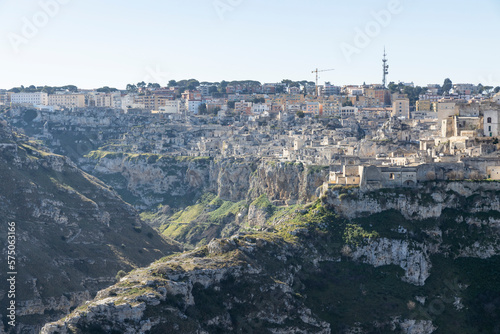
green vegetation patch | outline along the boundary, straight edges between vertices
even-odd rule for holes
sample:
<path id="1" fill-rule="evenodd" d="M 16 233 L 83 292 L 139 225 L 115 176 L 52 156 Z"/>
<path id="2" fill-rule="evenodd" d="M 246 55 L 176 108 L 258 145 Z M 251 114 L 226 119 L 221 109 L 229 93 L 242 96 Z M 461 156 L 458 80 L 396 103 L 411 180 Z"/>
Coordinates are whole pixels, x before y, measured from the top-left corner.
<path id="1" fill-rule="evenodd" d="M 348 224 L 345 229 L 344 234 L 344 240 L 346 244 L 355 245 L 357 246 L 362 244 L 368 240 L 379 238 L 380 234 L 375 231 L 368 232 L 360 226 L 355 224 Z"/>
<path id="2" fill-rule="evenodd" d="M 222 223 L 223 220 L 230 215 L 236 216 L 246 205 L 246 201 L 242 201 L 234 203 L 229 201 L 225 201 L 215 210 L 208 213 L 209 221 L 216 223 Z"/>
<path id="3" fill-rule="evenodd" d="M 266 194 L 261 194 L 258 198 L 254 200 L 251 204 L 252 205 L 263 210 L 270 215 L 272 215 L 276 207 L 270 202 Z"/>
<path id="4" fill-rule="evenodd" d="M 144 161 L 148 163 L 155 163 L 163 161 L 174 163 L 175 162 L 194 162 L 200 164 L 208 164 L 212 161 L 212 157 L 203 157 L 175 156 L 163 155 L 151 153 L 130 153 L 118 152 L 102 150 L 94 150 L 85 155 L 85 157 L 91 159 L 95 160 L 108 159 L 124 159 L 135 162 L 140 161 Z"/>
<path id="5" fill-rule="evenodd" d="M 307 168 L 307 175 L 310 175 L 318 173 L 325 171 L 328 171 L 330 167 L 328 166 L 313 165 L 309 165 Z"/>

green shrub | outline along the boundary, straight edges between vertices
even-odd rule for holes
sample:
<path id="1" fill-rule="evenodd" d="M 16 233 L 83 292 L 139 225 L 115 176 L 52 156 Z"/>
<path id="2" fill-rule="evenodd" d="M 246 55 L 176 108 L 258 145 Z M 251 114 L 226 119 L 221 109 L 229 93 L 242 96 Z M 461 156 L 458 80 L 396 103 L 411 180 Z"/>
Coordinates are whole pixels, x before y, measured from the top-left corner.
<path id="1" fill-rule="evenodd" d="M 115 277 L 117 281 L 118 281 L 122 280 L 120 279 L 126 276 L 128 274 L 125 271 L 121 270 L 119 270 L 116 275 Z"/>

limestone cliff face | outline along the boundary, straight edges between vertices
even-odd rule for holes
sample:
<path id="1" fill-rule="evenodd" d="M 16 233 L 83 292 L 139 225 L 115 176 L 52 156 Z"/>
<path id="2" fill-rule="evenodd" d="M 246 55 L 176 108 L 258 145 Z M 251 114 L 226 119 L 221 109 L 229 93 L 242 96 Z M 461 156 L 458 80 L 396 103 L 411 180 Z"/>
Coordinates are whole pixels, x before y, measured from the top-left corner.
<path id="1" fill-rule="evenodd" d="M 239 233 L 231 238 L 216 240 L 192 252 L 164 259 L 147 268 L 132 272 L 119 283 L 99 293 L 95 300 L 78 309 L 66 319 L 45 325 L 43 333 L 91 333 L 96 331 L 142 333 L 149 332 L 193 333 L 236 332 L 244 328 L 261 333 L 396 333 L 429 334 L 437 332 L 472 332 L 477 328 L 484 332 L 494 332 L 498 326 L 497 306 L 500 295 L 496 288 L 500 283 L 496 268 L 500 267 L 498 218 L 500 211 L 495 210 L 498 184 L 464 183 L 426 184 L 431 189 L 389 189 L 367 194 L 355 189 L 333 189 L 318 201 L 287 212 L 272 224 L 272 232 Z M 261 228 L 260 220 L 264 220 L 271 202 L 265 193 L 250 204 L 248 215 L 253 217 L 255 231 Z M 431 199 L 453 197 L 441 203 L 461 203 L 441 207 L 440 217 L 433 217 L 423 211 L 432 204 Z M 372 200 L 369 206 L 362 207 L 364 200 Z M 368 212 L 367 207 L 375 208 L 373 212 Z"/>
<path id="2" fill-rule="evenodd" d="M 208 158 L 169 157 L 149 154 L 139 155 L 96 151 L 90 153 L 84 163 L 84 169 L 103 180 L 117 190 L 121 195 L 139 208 L 146 209 L 155 208 L 159 203 L 181 206 L 185 205 L 205 192 L 209 191 L 217 194 L 221 199 L 236 202 L 243 200 L 252 200 L 265 193 L 273 201 L 292 204 L 311 201 L 319 195 L 318 189 L 328 177 L 328 168 L 306 167 L 301 164 L 262 161 L 258 159 L 226 159 L 214 161 Z"/>
<path id="3" fill-rule="evenodd" d="M 100 178 L 119 192 L 124 199 L 143 209 L 154 207 L 161 203 L 169 202 L 169 205 L 179 205 L 201 195 L 202 191 L 210 186 L 210 159 L 200 158 L 180 158 L 147 154 L 139 155 L 97 151 L 90 153 L 83 166 L 85 170 Z"/>
<path id="4" fill-rule="evenodd" d="M 249 226 L 257 228 L 260 226 L 260 227 L 264 226 L 271 215 L 270 214 L 266 209 L 253 204 L 251 204 L 248 210 L 247 221 L 249 225 Z"/>
<path id="5" fill-rule="evenodd" d="M 7 236 L 7 222 L 16 222 L 17 293 L 16 298 L 18 322 L 15 332 L 36 332 L 47 319 L 55 319 L 67 313 L 92 296 L 99 290 L 114 282 L 117 271 L 145 265 L 177 248 L 141 221 L 133 208 L 122 201 L 115 192 L 98 180 L 80 170 L 67 158 L 49 153 L 24 137 L 15 136 L 6 128 L 1 127 L 0 138 L 5 144 L 0 149 L 0 216 L 2 221 L 0 225 L 0 235 Z M 7 237 L 0 239 L 0 248 L 5 256 L 7 249 Z M 2 310 L 8 301 L 4 290 L 0 295 Z M 6 273 L 2 270 L 0 274 L 0 281 L 6 281 Z"/>
<path id="6" fill-rule="evenodd" d="M 283 204 L 305 203 L 311 201 L 318 195 L 317 190 L 329 177 L 329 169 L 313 166 L 305 166 L 301 163 L 263 162 L 258 167 L 253 178 L 251 180 L 251 188 L 254 189 L 256 195 L 266 194 L 270 200 Z"/>
<path id="7" fill-rule="evenodd" d="M 362 243 L 347 249 L 346 252 L 353 260 L 377 266 L 392 264 L 399 265 L 405 272 L 403 280 L 416 285 L 424 285 L 432 270 L 431 255 L 440 254 L 456 258 L 476 258 L 485 259 L 500 255 L 500 219 L 496 213 L 500 211 L 500 184 L 495 182 L 444 182 L 421 185 L 416 189 L 386 189 L 374 192 L 364 192 L 357 188 L 348 189 L 335 187 L 326 192 L 324 199 L 336 212 L 353 221 L 362 221 L 377 231 L 377 222 L 372 223 L 369 217 L 381 215 L 383 222 L 386 237 L 367 239 Z M 413 239 L 419 234 L 420 243 Z M 387 211 L 394 214 L 387 215 Z M 388 225 L 393 227 L 388 229 Z"/>
<path id="8" fill-rule="evenodd" d="M 405 240 L 393 240 L 385 238 L 368 241 L 366 245 L 357 248 L 349 255 L 353 260 L 367 263 L 376 267 L 392 264 L 399 266 L 405 271 L 404 281 L 417 285 L 423 286 L 430 274 L 430 270 L 432 266 L 430 261 L 428 252 L 425 245 Z"/>
<path id="9" fill-rule="evenodd" d="M 381 192 L 365 192 L 355 188 L 343 193 L 335 189 L 328 190 L 326 194 L 328 203 L 333 206 L 341 214 L 351 219 L 389 210 L 398 210 L 406 219 L 424 219 L 440 217 L 445 209 L 463 209 L 470 213 L 479 212 L 500 211 L 500 199 L 496 193 L 500 188 L 498 183 L 494 182 L 442 182 L 440 183 L 428 183 L 417 188 L 386 189 Z"/>
<path id="10" fill-rule="evenodd" d="M 123 279 L 116 285 L 100 292 L 94 301 L 88 303 L 65 320 L 45 325 L 41 333 L 69 333 L 76 331 L 82 333 L 90 333 L 99 331 L 129 333 L 202 333 L 247 331 L 265 333 L 330 333 L 330 326 L 316 317 L 292 291 L 293 277 L 286 271 L 277 271 L 272 268 L 290 265 L 290 258 L 294 253 L 293 249 L 278 249 L 272 244 L 262 239 L 235 237 L 230 239 L 212 241 L 205 249 L 157 263 L 146 269 L 135 271 Z M 267 265 L 255 261 L 261 251 L 270 255 Z"/>
<path id="11" fill-rule="evenodd" d="M 255 166 L 257 164 L 257 160 L 246 160 L 227 159 L 223 160 L 217 161 L 212 164 L 210 169 L 209 190 L 217 194 L 221 199 L 236 202 L 246 199 L 251 188 L 250 181 L 253 177 L 252 173 L 254 172 Z"/>

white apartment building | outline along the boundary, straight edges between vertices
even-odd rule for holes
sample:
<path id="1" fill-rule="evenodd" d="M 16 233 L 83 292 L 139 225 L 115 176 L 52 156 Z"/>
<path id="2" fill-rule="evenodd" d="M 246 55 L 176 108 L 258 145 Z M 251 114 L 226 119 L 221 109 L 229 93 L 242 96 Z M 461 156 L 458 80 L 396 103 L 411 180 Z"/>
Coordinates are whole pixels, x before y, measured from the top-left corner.
<path id="1" fill-rule="evenodd" d="M 496 109 L 497 110 L 493 109 L 489 110 L 485 110 L 484 112 L 484 116 L 483 120 L 484 124 L 484 135 L 488 137 L 494 137 L 499 136 L 499 134 L 500 110 Z"/>
<path id="2" fill-rule="evenodd" d="M 92 93 L 89 97 L 89 105 L 101 108 L 110 108 L 121 109 L 123 104 L 121 93 L 117 92 L 115 93 Z"/>
<path id="3" fill-rule="evenodd" d="M 179 100 L 168 100 L 166 101 L 165 102 L 165 106 L 163 106 L 159 107 L 158 113 L 173 114 L 180 114 L 181 112 L 181 101 Z"/>
<path id="4" fill-rule="evenodd" d="M 37 92 L 33 93 L 15 93 L 11 95 L 11 103 L 16 104 L 20 104 L 41 105 L 48 105 L 48 94 L 44 92 Z"/>
<path id="5" fill-rule="evenodd" d="M 251 108 L 253 114 L 261 114 L 265 112 L 269 112 L 269 107 L 267 104 L 263 104 L 259 103 L 260 104 L 253 104 Z"/>
<path id="6" fill-rule="evenodd" d="M 499 104 L 500 104 L 500 92 L 496 94 L 491 98 L 492 102 Z"/>
<path id="7" fill-rule="evenodd" d="M 202 103 L 202 101 L 192 100 L 187 100 L 186 103 L 187 110 L 192 114 L 198 114 L 199 112 L 199 107 Z"/>
<path id="8" fill-rule="evenodd" d="M 122 96 L 120 99 L 121 105 L 121 109 L 125 111 L 126 111 L 130 108 L 135 108 L 135 95 L 137 94 L 129 94 Z"/>
<path id="9" fill-rule="evenodd" d="M 461 95 L 469 95 L 473 94 L 476 90 L 476 88 L 474 84 L 454 84 L 453 87 L 452 92 Z"/>
<path id="10" fill-rule="evenodd" d="M 323 110 L 324 114 L 329 115 L 337 116 L 338 118 L 341 114 L 342 104 L 340 101 L 336 101 L 334 102 L 326 102 L 323 106 Z"/>
<path id="11" fill-rule="evenodd" d="M 392 102 L 392 116 L 400 118 L 404 118 L 409 119 L 410 117 L 410 102 L 406 95 L 402 94 L 393 94 Z"/>
<path id="12" fill-rule="evenodd" d="M 342 118 L 346 117 L 350 117 L 355 116 L 358 112 L 358 108 L 354 107 L 347 106 L 341 108 L 341 116 Z"/>
<path id="13" fill-rule="evenodd" d="M 66 107 L 70 108 L 72 107 L 81 108 L 85 107 L 85 95 L 83 94 L 53 94 L 48 96 L 48 105 L 53 106 Z"/>

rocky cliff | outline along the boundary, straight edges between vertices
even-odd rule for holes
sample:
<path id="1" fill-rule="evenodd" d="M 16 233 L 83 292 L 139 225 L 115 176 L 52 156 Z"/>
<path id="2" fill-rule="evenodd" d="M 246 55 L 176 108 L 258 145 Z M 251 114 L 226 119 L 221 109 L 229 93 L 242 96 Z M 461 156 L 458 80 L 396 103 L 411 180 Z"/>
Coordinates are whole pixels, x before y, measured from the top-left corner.
<path id="1" fill-rule="evenodd" d="M 319 196 L 319 188 L 328 177 L 330 169 L 326 166 L 305 166 L 300 163 L 290 163 L 249 159 L 230 159 L 216 160 L 200 157 L 171 157 L 147 154 L 128 154 L 98 151 L 94 151 L 87 155 L 85 169 L 111 185 L 126 200 L 149 213 L 143 214 L 143 218 L 153 226 L 158 227 L 165 236 L 170 237 L 188 246 L 205 245 L 213 239 L 223 236 L 230 236 L 248 225 L 252 226 L 261 225 L 272 215 L 272 210 L 263 211 L 251 203 L 263 195 L 272 205 L 290 205 L 312 201 Z M 166 206 L 174 210 L 165 210 Z M 210 200 L 205 200 L 210 193 Z M 172 215 L 174 211 L 179 210 L 176 214 Z"/>
<path id="2" fill-rule="evenodd" d="M 278 245 L 259 238 L 245 237 L 235 237 L 230 239 L 213 241 L 207 246 L 195 252 L 178 257 L 165 259 L 145 269 L 136 271 L 124 278 L 119 284 L 100 292 L 96 300 L 76 311 L 74 315 L 63 321 L 45 326 L 41 333 L 69 333 L 74 332 L 89 333 L 93 331 L 132 333 L 203 333 L 248 331 L 252 332 L 297 333 L 330 333 L 329 325 L 315 317 L 309 308 L 304 305 L 302 298 L 293 293 L 293 275 L 289 275 L 288 271 L 297 271 L 291 260 L 297 251 L 292 248 Z M 260 262 L 263 253 L 267 255 L 266 262 Z"/>
<path id="3" fill-rule="evenodd" d="M 286 203 L 307 202 L 318 196 L 317 190 L 328 177 L 328 167 L 306 166 L 300 163 L 289 163 L 269 161 L 263 161 L 259 159 L 231 159 L 215 160 L 205 157 L 173 157 L 151 154 L 132 154 L 98 151 L 91 151 L 81 165 L 88 172 L 98 177 L 110 185 L 127 200 L 142 209 L 153 209 L 159 204 L 181 207 L 192 203 L 206 192 L 216 193 L 221 199 L 234 202 L 245 200 L 252 200 L 265 193 L 271 200 Z"/>
<path id="4" fill-rule="evenodd" d="M 146 265 L 163 256 L 179 249 L 174 243 L 164 238 L 147 225 L 141 222 L 137 213 L 131 206 L 122 201 L 114 191 L 97 179 L 81 171 L 67 158 L 48 152 L 36 142 L 12 132 L 3 122 L 0 126 L 0 204 L 0 248 L 7 262 L 7 235 L 8 223 L 15 222 L 16 293 L 17 326 L 13 329 L 7 326 L 2 330 L 23 333 L 36 332 L 47 320 L 59 318 L 86 300 L 91 299 L 97 291 L 115 282 L 115 276 L 119 270 L 128 270 Z M 3 269 L 0 273 L 1 286 L 0 301 L 3 324 L 6 325 L 5 309 L 8 302 L 6 282 L 7 272 Z"/>
<path id="5" fill-rule="evenodd" d="M 405 188 L 385 189 L 378 191 L 364 191 L 356 187 L 347 188 L 339 187 L 333 187 L 326 191 L 327 203 L 335 208 L 341 214 L 351 219 L 395 209 L 408 219 L 426 219 L 439 218 L 446 209 L 460 209 L 470 213 L 494 211 L 500 211 L 499 187 L 497 182 L 479 181 L 447 181 L 445 182 L 427 182 L 420 184 L 418 188 Z"/>
<path id="6" fill-rule="evenodd" d="M 500 259 L 498 246 L 500 239 L 498 200 L 500 188 L 498 183 L 451 182 L 447 183 L 429 183 L 417 189 L 389 189 L 367 193 L 351 188 L 333 188 L 314 204 L 303 207 L 274 207 L 272 216 L 259 223 L 259 229 L 265 228 L 267 232 L 241 233 L 231 238 L 216 240 L 190 253 L 164 259 L 145 269 L 134 271 L 119 283 L 99 293 L 98 297 L 65 319 L 45 326 L 44 333 L 90 333 L 99 329 L 105 332 L 129 330 L 136 333 L 209 333 L 237 331 L 242 328 L 259 333 L 469 333 L 495 333 L 500 331 Z M 251 205 L 264 210 L 269 205 L 267 196 L 256 199 Z"/>

